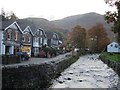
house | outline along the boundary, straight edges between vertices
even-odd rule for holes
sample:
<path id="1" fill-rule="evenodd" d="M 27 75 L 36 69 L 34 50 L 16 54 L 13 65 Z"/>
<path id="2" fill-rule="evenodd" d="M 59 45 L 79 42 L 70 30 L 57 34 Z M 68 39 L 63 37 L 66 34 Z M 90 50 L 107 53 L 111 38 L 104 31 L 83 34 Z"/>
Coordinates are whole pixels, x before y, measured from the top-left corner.
<path id="1" fill-rule="evenodd" d="M 34 32 L 33 41 L 33 54 L 34 56 L 38 56 L 40 51 L 44 45 L 47 45 L 47 38 L 45 33 L 43 29 L 40 28 L 38 29 Z"/>
<path id="2" fill-rule="evenodd" d="M 30 41 L 28 41 L 28 37 L 24 37 L 29 34 L 27 33 L 26 33 L 28 30 L 30 35 L 29 36 L 33 35 L 32 36 L 32 46 L 31 51 L 30 51 L 32 56 L 37 56 L 39 53 L 43 45 L 47 45 L 47 38 L 45 33 L 44 30 L 38 27 L 36 27 L 36 26 L 31 20 L 21 19 L 20 19 L 17 21 L 20 26 L 22 29 L 23 31 L 24 29 L 23 33 L 24 31 L 23 36 L 22 40 L 23 38 L 22 42 L 23 44 L 21 45 L 25 47 L 22 48 L 23 52 L 25 48 L 26 50 L 28 47 L 30 50 Z M 28 45 L 26 49 L 26 47 L 25 44 L 29 45 L 29 48 Z M 26 39 L 27 42 L 26 43 L 24 39 Z"/>
<path id="3" fill-rule="evenodd" d="M 119 53 L 120 51 L 120 45 L 118 44 L 119 43 L 113 42 L 108 45 L 107 46 L 107 52 L 114 53 Z"/>
<path id="4" fill-rule="evenodd" d="M 21 47 L 22 32 L 22 31 L 17 22 L 15 21 L 9 21 L 11 20 L 3 21 L 1 20 L 0 22 L 2 26 L 0 26 L 0 38 L 1 36 L 0 41 L 0 54 L 16 54 L 16 52 L 20 51 Z"/>
<path id="5" fill-rule="evenodd" d="M 25 25 L 24 23 L 20 23 L 18 20 L 18 25 L 19 23 L 21 30 L 22 28 L 23 33 L 22 34 L 22 40 L 21 51 L 23 52 L 27 52 L 27 53 L 31 58 L 32 45 L 32 40 L 33 36 L 34 36 L 32 31 L 30 27 Z"/>
<path id="6" fill-rule="evenodd" d="M 58 48 L 59 46 L 59 37 L 57 33 L 48 31 L 46 33 L 48 41 L 47 39 L 47 42 L 49 47 Z"/>

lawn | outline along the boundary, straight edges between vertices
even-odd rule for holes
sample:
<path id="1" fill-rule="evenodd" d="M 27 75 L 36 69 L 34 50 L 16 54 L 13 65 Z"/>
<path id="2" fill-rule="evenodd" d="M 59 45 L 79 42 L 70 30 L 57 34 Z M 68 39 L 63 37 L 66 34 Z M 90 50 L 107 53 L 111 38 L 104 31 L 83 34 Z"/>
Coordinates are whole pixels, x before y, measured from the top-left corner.
<path id="1" fill-rule="evenodd" d="M 104 52 L 100 55 L 103 57 L 108 60 L 115 61 L 116 62 L 120 62 L 120 52 L 119 54 L 115 53 L 110 53 Z"/>

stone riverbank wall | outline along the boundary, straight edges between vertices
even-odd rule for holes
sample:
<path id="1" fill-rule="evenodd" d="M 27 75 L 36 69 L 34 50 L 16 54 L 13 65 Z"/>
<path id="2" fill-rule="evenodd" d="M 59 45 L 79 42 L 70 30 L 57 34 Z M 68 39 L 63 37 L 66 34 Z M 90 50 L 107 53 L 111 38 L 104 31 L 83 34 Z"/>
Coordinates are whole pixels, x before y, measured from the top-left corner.
<path id="1" fill-rule="evenodd" d="M 119 76 L 120 77 L 120 63 L 108 60 L 104 59 L 104 57 L 100 56 L 99 58 L 106 64 L 114 70 Z M 118 81 L 117 89 L 120 90 L 120 79 Z"/>
<path id="2" fill-rule="evenodd" d="M 29 65 L 25 65 L 17 66 L 17 65 L 13 67 L 9 66 L 3 66 L 2 69 L 2 86 L 3 90 L 5 88 L 32 88 L 40 90 L 38 89 L 41 88 L 47 88 L 49 87 L 51 83 L 50 84 L 51 80 L 52 80 L 57 77 L 61 75 L 59 74 L 65 69 L 70 66 L 74 61 L 75 63 L 75 60 L 72 61 L 71 56 L 68 57 L 67 56 L 65 60 L 61 60 L 58 62 L 52 61 L 48 63 L 38 64 L 34 65 L 34 64 Z M 77 57 L 76 60 L 78 59 Z"/>

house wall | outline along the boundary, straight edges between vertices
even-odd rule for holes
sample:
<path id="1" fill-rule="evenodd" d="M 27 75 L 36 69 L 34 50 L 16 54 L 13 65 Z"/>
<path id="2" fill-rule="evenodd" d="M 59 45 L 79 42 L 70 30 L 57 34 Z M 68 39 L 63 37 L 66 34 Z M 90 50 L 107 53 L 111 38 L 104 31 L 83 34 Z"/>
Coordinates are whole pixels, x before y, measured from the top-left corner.
<path id="1" fill-rule="evenodd" d="M 47 38 L 44 36 L 46 36 L 43 30 L 38 29 L 35 33 L 33 38 L 33 42 L 32 46 L 33 44 L 32 53 L 35 57 L 36 56 L 39 54 L 40 50 L 41 47 L 46 44 L 47 46 Z M 37 41 L 36 43 L 36 39 L 34 38 L 38 38 Z"/>
<path id="2" fill-rule="evenodd" d="M 47 38 L 45 38 L 44 41 L 43 45 L 47 45 Z"/>
<path id="3" fill-rule="evenodd" d="M 0 31 L 0 55 L 5 54 L 5 45 L 3 43 L 3 31 Z"/>
<path id="4" fill-rule="evenodd" d="M 16 49 L 15 51 L 17 51 L 17 49 L 20 49 L 21 46 L 20 46 L 22 42 L 21 41 L 22 41 L 22 33 L 21 30 L 18 28 L 18 26 L 14 23 L 9 26 L 5 28 L 5 30 L 4 30 L 4 39 L 3 39 L 3 43 L 5 44 L 3 46 L 2 49 L 3 49 L 3 52 L 5 54 L 7 52 L 5 51 L 6 50 L 5 48 L 6 48 L 6 46 L 11 46 L 9 47 L 9 52 L 10 54 L 15 54 L 16 52 L 14 52 L 14 49 Z M 10 39 L 8 39 L 8 34 L 9 32 L 8 31 L 11 30 L 11 38 Z M 17 34 L 17 37 L 16 37 Z M 17 38 L 17 39 L 16 39 Z"/>
<path id="5" fill-rule="evenodd" d="M 18 44 L 22 43 L 21 42 L 21 40 L 22 34 L 19 32 L 18 33 L 17 40 L 15 40 L 15 32 L 19 31 L 18 30 L 16 30 L 12 29 L 12 36 L 11 34 L 12 38 L 9 40 L 8 39 L 7 37 L 8 33 L 9 30 L 4 31 L 5 33 L 5 39 L 4 37 L 5 41 L 4 39 L 5 43 L 6 41 L 11 41 L 11 40 L 17 43 Z"/>
<path id="6" fill-rule="evenodd" d="M 107 51 L 108 52 L 119 52 L 119 48 L 116 48 L 108 46 Z"/>
<path id="7" fill-rule="evenodd" d="M 115 44 L 117 43 L 112 43 L 108 45 L 107 48 L 107 52 L 117 52 L 115 53 L 120 52 L 119 46 L 117 47 L 115 47 Z M 112 46 L 111 47 L 111 45 L 112 45 Z"/>
<path id="8" fill-rule="evenodd" d="M 2 38 L 0 38 L 0 56 L 2 53 Z M 2 31 L 0 31 L 0 37 L 2 37 Z"/>
<path id="9" fill-rule="evenodd" d="M 22 46 L 23 44 L 22 48 L 21 46 L 22 52 L 27 52 L 31 58 L 32 43 L 32 36 L 29 30 L 28 29 L 27 27 L 26 32 L 25 30 L 22 36 L 23 38 L 24 36 L 24 42 L 22 39 Z M 29 39 L 30 39 L 30 40 L 29 41 Z"/>

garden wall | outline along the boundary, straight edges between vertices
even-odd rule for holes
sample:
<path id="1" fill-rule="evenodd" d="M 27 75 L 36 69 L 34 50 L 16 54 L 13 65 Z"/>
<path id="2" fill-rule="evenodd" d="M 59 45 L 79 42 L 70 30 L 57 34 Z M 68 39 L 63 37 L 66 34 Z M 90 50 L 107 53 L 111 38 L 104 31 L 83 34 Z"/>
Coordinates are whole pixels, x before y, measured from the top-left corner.
<path id="1" fill-rule="evenodd" d="M 76 60 L 71 59 L 71 57 L 66 57 L 68 58 L 59 62 L 51 61 L 50 63 L 46 63 L 38 65 L 25 65 L 21 66 L 9 67 L 2 67 L 2 76 L 3 74 L 2 81 L 2 88 L 32 88 L 36 89 L 41 88 L 48 88 L 50 85 L 51 80 L 59 76 L 62 71 L 68 67 L 79 58 L 77 56 L 77 58 L 75 57 Z"/>

